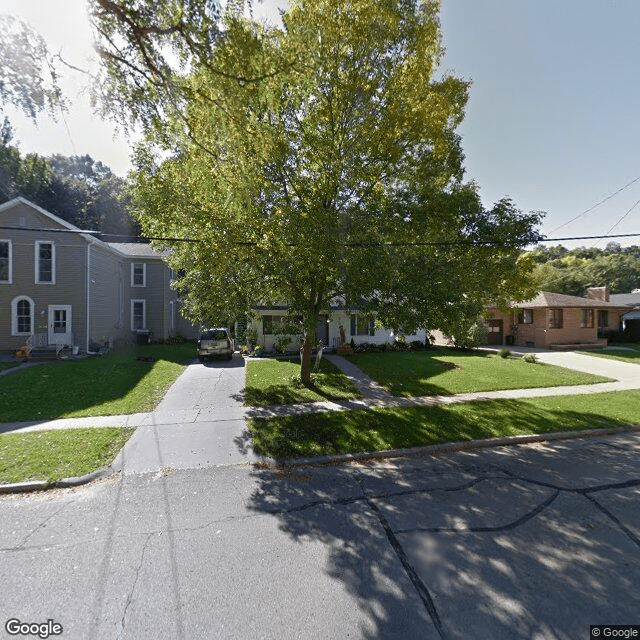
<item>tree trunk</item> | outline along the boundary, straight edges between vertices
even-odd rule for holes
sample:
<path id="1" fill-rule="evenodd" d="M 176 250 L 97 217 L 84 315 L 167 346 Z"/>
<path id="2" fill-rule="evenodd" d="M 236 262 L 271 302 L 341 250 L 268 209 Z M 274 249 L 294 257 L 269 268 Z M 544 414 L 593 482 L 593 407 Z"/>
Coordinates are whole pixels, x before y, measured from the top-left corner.
<path id="1" fill-rule="evenodd" d="M 302 384 L 308 387 L 311 386 L 311 378 L 313 338 L 314 332 L 305 331 L 303 345 L 301 353 L 301 380 Z"/>

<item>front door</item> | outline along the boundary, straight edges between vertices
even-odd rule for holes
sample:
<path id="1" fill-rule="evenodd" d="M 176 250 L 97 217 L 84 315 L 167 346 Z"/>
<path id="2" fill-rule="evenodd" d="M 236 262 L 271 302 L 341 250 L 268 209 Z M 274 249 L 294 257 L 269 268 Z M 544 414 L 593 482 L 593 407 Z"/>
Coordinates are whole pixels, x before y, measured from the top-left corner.
<path id="1" fill-rule="evenodd" d="M 72 335 L 72 305 L 50 305 L 48 308 L 48 344 L 65 345 L 71 346 L 73 342 Z"/>
<path id="2" fill-rule="evenodd" d="M 316 329 L 316 342 L 322 341 L 324 346 L 327 346 L 329 338 L 329 326 L 327 320 L 328 319 L 327 315 L 320 315 L 317 322 Z"/>
<path id="3" fill-rule="evenodd" d="M 487 337 L 487 343 L 490 345 L 503 345 L 503 320 L 487 320 L 487 326 L 488 330 Z"/>

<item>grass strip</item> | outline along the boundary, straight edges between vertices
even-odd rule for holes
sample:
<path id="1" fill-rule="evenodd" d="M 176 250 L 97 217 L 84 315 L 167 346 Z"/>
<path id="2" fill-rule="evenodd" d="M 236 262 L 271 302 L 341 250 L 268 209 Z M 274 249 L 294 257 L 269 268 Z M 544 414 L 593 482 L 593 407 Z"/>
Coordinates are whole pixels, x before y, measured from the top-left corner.
<path id="1" fill-rule="evenodd" d="M 140 347 L 124 353 L 112 353 L 85 359 L 52 362 L 23 370 L 0 378 L 0 422 L 12 422 L 53 419 L 65 417 L 85 417 L 128 414 L 149 411 L 155 408 L 173 382 L 183 371 L 188 360 L 194 357 L 195 349 L 193 344 L 181 345 L 153 345 Z M 137 358 L 154 358 L 153 362 Z"/>
<path id="2" fill-rule="evenodd" d="M 299 383 L 300 365 L 297 361 L 281 359 L 247 360 L 246 371 L 245 404 L 252 406 L 266 406 L 332 400 L 350 399 L 360 397 L 356 388 L 340 370 L 327 360 L 321 360 L 318 372 L 311 375 L 314 382 L 313 388 L 305 387 Z"/>
<path id="3" fill-rule="evenodd" d="M 40 431 L 23 433 L 11 433 L 0 435 L 0 483 L 6 484 L 37 480 L 43 480 L 51 483 L 64 478 L 81 476 L 109 465 L 135 430 L 128 428 L 83 428 Z"/>
<path id="4" fill-rule="evenodd" d="M 583 351 L 577 352 L 583 354 L 607 359 L 611 359 L 636 364 L 640 364 L 640 349 L 634 346 L 630 346 L 626 348 L 617 349 L 613 348 L 608 348 L 605 350 L 595 350 Z"/>
<path id="5" fill-rule="evenodd" d="M 542 363 L 528 363 L 517 357 L 502 358 L 493 353 L 477 351 L 463 352 L 452 349 L 439 348 L 433 350 L 418 352 L 367 353 L 348 356 L 349 360 L 394 395 L 403 397 L 433 395 L 447 395 L 471 392 L 577 385 L 609 381 L 609 379 Z"/>
<path id="6" fill-rule="evenodd" d="M 251 420 L 249 426 L 255 449 L 259 454 L 281 459 L 293 457 L 325 455 L 394 449 L 487 438 L 632 425 L 640 423 L 640 390 L 597 394 L 516 400 L 479 401 L 454 405 L 437 405 L 429 407 L 392 408 L 321 413 Z"/>

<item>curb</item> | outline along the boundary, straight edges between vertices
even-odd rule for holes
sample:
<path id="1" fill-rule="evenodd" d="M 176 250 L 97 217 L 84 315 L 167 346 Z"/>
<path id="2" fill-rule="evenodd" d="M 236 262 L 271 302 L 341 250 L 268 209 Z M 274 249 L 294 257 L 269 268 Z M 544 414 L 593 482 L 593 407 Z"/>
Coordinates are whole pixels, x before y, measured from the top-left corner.
<path id="1" fill-rule="evenodd" d="M 510 446 L 549 441 L 556 441 L 610 435 L 640 431 L 640 425 L 633 425 L 628 427 L 619 427 L 604 429 L 593 429 L 570 432 L 556 432 L 484 439 L 437 444 L 405 449 L 400 449 L 309 457 L 277 459 L 265 458 L 263 463 L 272 466 L 315 466 L 354 461 L 383 459 L 407 457 L 417 457 L 504 446 Z"/>
<path id="2" fill-rule="evenodd" d="M 89 483 L 95 480 L 112 475 L 118 471 L 110 465 L 81 476 L 65 478 L 52 483 L 45 481 L 32 481 L 20 483 L 8 484 L 0 484 L 0 494 L 25 493 L 60 488 L 68 488 L 78 486 Z"/>

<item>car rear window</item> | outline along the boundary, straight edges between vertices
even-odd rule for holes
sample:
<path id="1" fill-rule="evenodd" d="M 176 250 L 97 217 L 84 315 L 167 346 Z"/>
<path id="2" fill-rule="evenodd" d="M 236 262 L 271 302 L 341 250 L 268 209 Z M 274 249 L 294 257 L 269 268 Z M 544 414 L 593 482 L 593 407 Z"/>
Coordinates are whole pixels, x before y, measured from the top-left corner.
<path id="1" fill-rule="evenodd" d="M 212 329 L 203 332 L 200 337 L 200 340 L 222 340 L 227 339 L 227 331 L 223 329 Z"/>

